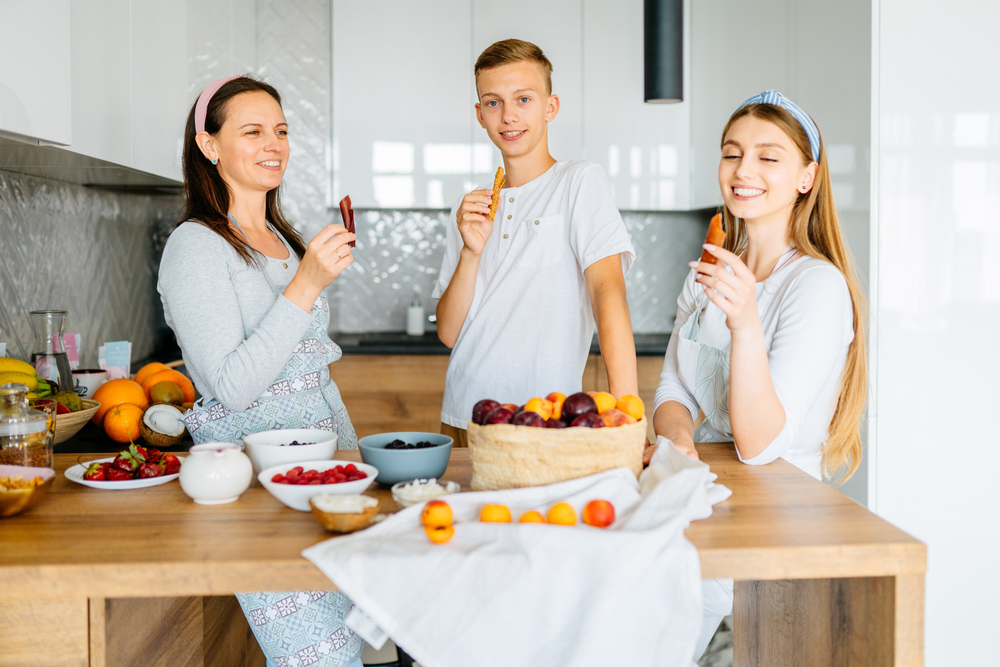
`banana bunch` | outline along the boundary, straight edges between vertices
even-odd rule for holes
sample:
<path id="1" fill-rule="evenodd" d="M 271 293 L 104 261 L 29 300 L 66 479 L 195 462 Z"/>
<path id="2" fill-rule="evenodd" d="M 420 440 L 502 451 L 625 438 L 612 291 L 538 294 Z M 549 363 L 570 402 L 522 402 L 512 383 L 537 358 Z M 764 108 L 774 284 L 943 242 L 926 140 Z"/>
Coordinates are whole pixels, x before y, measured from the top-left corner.
<path id="1" fill-rule="evenodd" d="M 26 385 L 29 390 L 28 398 L 42 398 L 52 395 L 52 387 L 47 381 L 37 376 L 34 367 L 27 363 L 13 358 L 0 357 L 0 385 L 11 383 L 20 383 Z"/>

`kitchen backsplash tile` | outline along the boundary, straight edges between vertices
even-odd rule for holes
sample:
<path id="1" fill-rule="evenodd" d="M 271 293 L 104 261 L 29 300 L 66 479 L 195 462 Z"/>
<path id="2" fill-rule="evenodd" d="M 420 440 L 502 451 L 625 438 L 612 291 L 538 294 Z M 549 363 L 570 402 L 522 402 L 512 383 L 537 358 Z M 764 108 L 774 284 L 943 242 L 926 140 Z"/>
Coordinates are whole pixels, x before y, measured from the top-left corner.
<path id="1" fill-rule="evenodd" d="M 7 355 L 28 358 L 35 344 L 28 311 L 38 309 L 67 309 L 66 331 L 82 334 L 81 365 L 97 366 L 97 345 L 110 340 L 131 340 L 134 360 L 154 352 L 160 307 L 155 288 L 155 272 L 158 261 L 158 242 L 173 225 L 180 210 L 180 199 L 108 192 L 47 179 L 0 171 L 0 341 L 7 343 Z"/>
<path id="2" fill-rule="evenodd" d="M 375 331 L 400 331 L 405 328 L 406 310 L 416 294 L 429 315 L 435 304 L 430 298 L 443 258 L 448 211 L 437 210 L 356 210 L 359 236 L 354 263 L 334 284 L 329 293 L 337 309 L 330 326 L 335 330 L 352 333 Z M 637 252 L 637 259 L 626 279 L 633 329 L 636 333 L 662 333 L 671 331 L 676 310 L 676 300 L 688 271 L 687 262 L 698 258 L 710 212 L 623 212 L 623 218 Z"/>

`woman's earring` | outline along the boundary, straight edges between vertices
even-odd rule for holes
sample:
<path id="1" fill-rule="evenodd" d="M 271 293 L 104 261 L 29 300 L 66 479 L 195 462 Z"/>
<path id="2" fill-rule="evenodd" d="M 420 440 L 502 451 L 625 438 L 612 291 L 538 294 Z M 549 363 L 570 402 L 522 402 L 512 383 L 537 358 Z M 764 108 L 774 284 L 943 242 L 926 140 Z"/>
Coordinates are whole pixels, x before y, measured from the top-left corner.
<path id="1" fill-rule="evenodd" d="M 214 166 L 215 165 L 217 164 L 217 161 L 217 160 L 215 159 L 211 160 L 211 162 Z"/>

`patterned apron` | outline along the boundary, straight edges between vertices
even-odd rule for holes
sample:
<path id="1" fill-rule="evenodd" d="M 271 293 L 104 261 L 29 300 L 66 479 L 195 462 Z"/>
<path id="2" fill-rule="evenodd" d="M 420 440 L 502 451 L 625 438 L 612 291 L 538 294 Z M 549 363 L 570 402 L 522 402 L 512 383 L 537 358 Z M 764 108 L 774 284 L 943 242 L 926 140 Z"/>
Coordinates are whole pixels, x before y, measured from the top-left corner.
<path id="1" fill-rule="evenodd" d="M 313 321 L 294 349 L 292 356 L 276 380 L 243 412 L 233 412 L 213 398 L 202 397 L 183 418 L 194 442 L 240 442 L 246 434 L 276 429 L 311 428 L 334 431 L 338 434 L 337 449 L 357 449 L 357 438 L 338 389 L 330 377 L 328 365 L 342 357 L 342 351 L 328 336 L 329 308 L 326 296 L 321 294 L 312 307 Z M 361 667 L 360 656 L 365 642 L 345 626 L 344 621 L 354 606 L 352 601 L 340 592 L 324 591 L 237 592 L 236 597 L 267 660 L 267 667 Z M 281 294 L 263 268 L 264 276 L 276 298 Z M 290 253 L 292 248 L 278 235 Z M 240 228 L 231 214 L 229 219 Z"/>

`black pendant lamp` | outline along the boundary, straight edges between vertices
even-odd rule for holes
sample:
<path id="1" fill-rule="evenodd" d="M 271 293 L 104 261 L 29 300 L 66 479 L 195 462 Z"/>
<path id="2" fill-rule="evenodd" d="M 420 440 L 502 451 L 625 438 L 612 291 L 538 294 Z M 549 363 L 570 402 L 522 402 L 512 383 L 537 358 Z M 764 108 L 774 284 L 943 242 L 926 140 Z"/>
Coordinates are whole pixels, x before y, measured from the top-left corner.
<path id="1" fill-rule="evenodd" d="M 646 103 L 674 103 L 683 101 L 683 0 L 644 0 L 644 98 Z"/>

